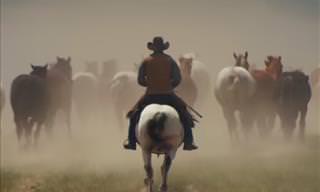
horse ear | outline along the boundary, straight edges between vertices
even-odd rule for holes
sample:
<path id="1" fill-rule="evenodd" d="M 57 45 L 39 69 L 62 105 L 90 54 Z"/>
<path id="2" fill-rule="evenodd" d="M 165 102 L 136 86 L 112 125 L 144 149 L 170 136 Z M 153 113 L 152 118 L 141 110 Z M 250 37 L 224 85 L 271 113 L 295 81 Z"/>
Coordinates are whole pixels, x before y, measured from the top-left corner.
<path id="1" fill-rule="evenodd" d="M 233 56 L 236 60 L 237 58 L 237 56 L 235 52 L 234 51 Z"/>
<path id="2" fill-rule="evenodd" d="M 30 64 L 31 67 L 34 71 L 35 67 L 33 64 Z"/>
<path id="3" fill-rule="evenodd" d="M 249 52 L 245 51 L 245 55 L 244 55 L 247 60 L 248 57 L 248 53 Z"/>

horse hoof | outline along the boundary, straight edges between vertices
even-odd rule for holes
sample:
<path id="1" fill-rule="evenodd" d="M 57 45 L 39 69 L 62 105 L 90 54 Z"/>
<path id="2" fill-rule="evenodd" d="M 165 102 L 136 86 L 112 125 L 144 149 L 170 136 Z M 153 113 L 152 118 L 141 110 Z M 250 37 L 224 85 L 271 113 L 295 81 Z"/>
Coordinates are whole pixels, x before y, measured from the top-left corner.
<path id="1" fill-rule="evenodd" d="M 167 192 L 168 191 L 168 187 L 163 185 L 161 186 L 160 187 L 160 192 Z"/>
<path id="2" fill-rule="evenodd" d="M 145 179 L 144 180 L 144 184 L 148 186 L 148 185 L 152 185 L 153 184 L 153 180 L 151 180 L 147 178 Z"/>

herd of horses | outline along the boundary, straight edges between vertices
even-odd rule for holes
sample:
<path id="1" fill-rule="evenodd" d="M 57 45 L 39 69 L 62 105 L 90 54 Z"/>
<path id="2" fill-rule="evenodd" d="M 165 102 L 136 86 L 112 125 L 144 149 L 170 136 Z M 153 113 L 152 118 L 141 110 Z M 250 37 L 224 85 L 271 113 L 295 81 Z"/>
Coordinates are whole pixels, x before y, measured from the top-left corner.
<path id="1" fill-rule="evenodd" d="M 281 60 L 281 56 L 268 56 L 265 62 L 265 69 L 250 69 L 250 65 L 248 61 L 248 53 L 238 55 L 234 53 L 235 65 L 223 69 L 218 75 L 215 88 L 215 95 L 222 108 L 229 129 L 230 137 L 234 140 L 239 140 L 239 135 L 236 128 L 236 121 L 235 112 L 238 111 L 243 130 L 243 134 L 247 140 L 255 123 L 256 123 L 260 137 L 268 137 L 274 127 L 276 114 L 280 119 L 282 129 L 286 138 L 290 139 L 293 134 L 298 116 L 300 114 L 299 126 L 300 130 L 299 136 L 303 141 L 305 131 L 306 121 L 306 117 L 308 109 L 308 104 L 311 98 L 311 86 L 309 82 L 309 77 L 301 71 L 297 70 L 283 72 L 283 65 Z M 312 78 L 316 78 L 317 74 L 313 74 Z"/>
<path id="2" fill-rule="evenodd" d="M 76 109 L 79 119 L 84 120 L 89 117 L 94 118 L 98 117 L 92 112 L 97 109 L 109 109 L 112 105 L 120 127 L 124 127 L 124 118 L 126 113 L 143 94 L 144 89 L 137 84 L 137 70 L 129 71 L 119 71 L 115 61 L 111 60 L 103 63 L 102 70 L 98 69 L 98 63 L 86 63 L 86 70 L 73 75 L 71 58 L 57 57 L 56 63 L 50 65 L 38 66 L 31 65 L 31 73 L 17 76 L 12 82 L 11 86 L 10 101 L 14 115 L 17 137 L 20 144 L 24 140 L 27 146 L 36 145 L 42 128 L 51 135 L 57 113 L 62 112 L 69 135 L 71 137 L 71 113 L 73 103 Z M 311 84 L 308 75 L 298 70 L 284 72 L 281 56 L 268 56 L 265 61 L 265 69 L 252 69 L 248 60 L 248 52 L 238 55 L 234 53 L 235 64 L 224 68 L 218 74 L 213 87 L 216 98 L 221 107 L 226 120 L 230 136 L 232 141 L 238 141 L 240 137 L 237 127 L 236 112 L 238 112 L 244 137 L 249 138 L 255 125 L 262 138 L 269 136 L 274 126 L 276 116 L 279 116 L 284 135 L 288 139 L 292 137 L 298 116 L 300 112 L 300 137 L 303 141 L 309 100 L 310 101 L 312 88 L 319 93 L 320 81 L 320 69 L 315 70 L 310 76 Z M 143 110 L 136 132 L 137 138 L 142 150 L 146 174 L 145 182 L 149 191 L 153 191 L 153 172 L 151 164 L 151 153 L 164 154 L 164 160 L 161 171 L 162 175 L 161 191 L 167 191 L 167 178 L 169 169 L 178 149 L 182 142 L 184 133 L 179 117 L 175 109 L 169 106 L 152 104 L 148 106 Z M 196 58 L 194 54 L 190 53 L 180 56 L 179 61 L 182 77 L 182 81 L 175 91 L 180 96 L 192 107 L 201 107 L 205 106 L 210 94 L 212 87 L 208 68 Z M 1 110 L 4 105 L 4 92 L 1 86 L 0 92 Z M 98 111 L 103 114 L 107 111 Z"/>

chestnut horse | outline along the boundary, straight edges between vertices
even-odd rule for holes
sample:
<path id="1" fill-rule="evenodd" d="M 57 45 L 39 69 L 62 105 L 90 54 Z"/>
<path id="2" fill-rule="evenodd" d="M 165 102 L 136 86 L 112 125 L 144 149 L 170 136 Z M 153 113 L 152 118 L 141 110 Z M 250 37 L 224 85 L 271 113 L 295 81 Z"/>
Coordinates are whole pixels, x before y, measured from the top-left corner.
<path id="1" fill-rule="evenodd" d="M 263 70 L 254 70 L 251 72 L 253 76 L 256 81 L 256 92 L 254 100 L 256 113 L 255 112 L 258 129 L 261 136 L 264 137 L 268 136 L 271 132 L 274 126 L 275 119 L 276 115 L 276 109 L 275 100 L 274 100 L 277 83 L 282 73 L 283 66 L 281 60 L 281 56 L 275 57 L 277 56 L 268 56 L 266 61 L 265 59 L 265 64 L 266 68 Z"/>

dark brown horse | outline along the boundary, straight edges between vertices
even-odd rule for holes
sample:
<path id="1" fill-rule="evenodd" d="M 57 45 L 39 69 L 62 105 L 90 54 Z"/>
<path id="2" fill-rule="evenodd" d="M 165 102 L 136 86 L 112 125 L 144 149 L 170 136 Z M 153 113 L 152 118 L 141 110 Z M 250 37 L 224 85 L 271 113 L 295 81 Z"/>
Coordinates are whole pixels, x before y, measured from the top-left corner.
<path id="1" fill-rule="evenodd" d="M 252 73 L 253 76 L 256 81 L 256 92 L 254 101 L 256 113 L 255 112 L 259 133 L 260 131 L 260 135 L 264 137 L 269 135 L 273 129 L 276 115 L 276 107 L 274 99 L 275 95 L 276 85 L 282 73 L 283 66 L 281 62 L 281 56 L 277 57 L 273 56 L 268 56 L 266 61 L 265 59 L 265 65 L 267 67 L 263 70 L 253 70 Z"/>
<path id="2" fill-rule="evenodd" d="M 16 126 L 16 131 L 18 139 L 21 145 L 21 140 L 24 135 L 25 140 L 28 147 L 32 142 L 32 129 L 35 123 L 37 126 L 34 135 L 34 144 L 37 143 L 42 125 L 44 124 L 46 119 L 49 105 L 47 92 L 46 85 L 47 65 L 43 66 L 32 66 L 33 71 L 29 74 L 23 74 L 16 77 L 13 81 L 11 87 L 11 104 L 14 114 L 14 119 Z"/>
<path id="3" fill-rule="evenodd" d="M 309 83 L 309 79 L 307 75 L 300 71 L 292 71 L 290 72 L 285 72 L 282 74 L 277 87 L 276 98 L 278 112 L 281 122 L 281 126 L 283 130 L 285 136 L 288 140 L 292 137 L 294 130 L 296 126 L 296 121 L 298 116 L 300 112 L 300 118 L 299 125 L 300 131 L 299 135 L 301 140 L 304 140 L 305 129 L 306 123 L 306 117 L 308 109 L 308 104 L 311 98 L 311 88 Z"/>
<path id="4" fill-rule="evenodd" d="M 71 136 L 71 114 L 72 92 L 72 68 L 70 63 L 72 58 L 68 57 L 67 59 L 61 57 L 57 57 L 57 62 L 49 68 L 47 76 L 48 90 L 49 95 L 50 99 L 50 105 L 49 112 L 46 124 L 48 131 L 51 133 L 56 114 L 60 109 L 64 113 L 68 131 L 69 136 Z"/>

